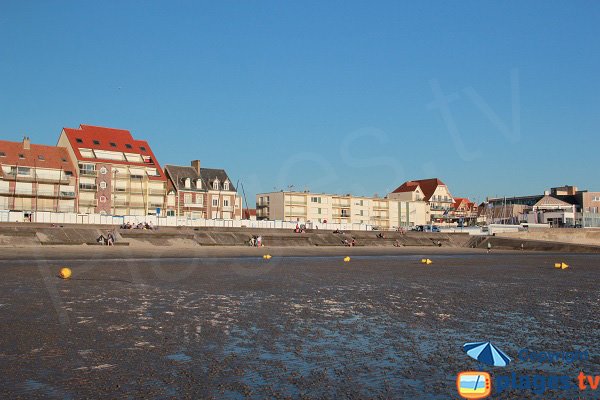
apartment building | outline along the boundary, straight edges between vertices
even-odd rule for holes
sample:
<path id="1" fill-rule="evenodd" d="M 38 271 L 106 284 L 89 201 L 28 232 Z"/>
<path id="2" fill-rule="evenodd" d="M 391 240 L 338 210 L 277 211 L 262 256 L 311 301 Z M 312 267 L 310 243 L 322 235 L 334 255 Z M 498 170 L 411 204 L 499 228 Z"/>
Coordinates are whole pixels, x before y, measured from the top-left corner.
<path id="1" fill-rule="evenodd" d="M 376 226 L 385 229 L 422 224 L 425 222 L 425 210 L 424 203 L 409 201 L 398 201 L 385 198 L 330 194 L 320 194 L 308 192 L 293 192 L 281 191 L 279 192 L 264 193 L 256 195 L 256 211 L 257 219 L 280 220 L 302 222 L 364 224 Z"/>
<path id="2" fill-rule="evenodd" d="M 440 222 L 448 220 L 449 213 L 452 208 L 454 200 L 447 186 L 439 178 L 429 178 L 431 179 L 414 180 L 405 182 L 391 193 L 387 196 L 391 199 L 406 201 L 422 201 L 427 203 L 428 222 Z"/>
<path id="3" fill-rule="evenodd" d="M 199 219 L 241 219 L 242 215 L 241 198 L 238 194 L 236 188 L 232 183 L 224 169 L 201 168 L 200 160 L 193 160 L 190 166 L 184 166 L 166 165 L 164 171 L 167 178 L 167 215 L 173 215 Z"/>
<path id="4" fill-rule="evenodd" d="M 57 146 L 65 149 L 71 158 L 76 161 L 77 167 L 74 171 L 79 183 L 78 210 L 82 213 L 95 213 L 113 215 L 162 215 L 166 192 L 166 178 L 147 141 L 134 139 L 129 130 L 86 125 L 81 124 L 79 128 L 64 128 L 60 135 Z"/>
<path id="5" fill-rule="evenodd" d="M 30 212 L 39 211 L 68 212 L 76 212 L 77 187 L 75 167 L 67 151 L 63 148 L 51 146 L 31 144 L 29 137 L 25 137 L 22 142 L 0 141 L 0 165 L 1 169 L 0 184 L 0 210 L 14 210 Z"/>

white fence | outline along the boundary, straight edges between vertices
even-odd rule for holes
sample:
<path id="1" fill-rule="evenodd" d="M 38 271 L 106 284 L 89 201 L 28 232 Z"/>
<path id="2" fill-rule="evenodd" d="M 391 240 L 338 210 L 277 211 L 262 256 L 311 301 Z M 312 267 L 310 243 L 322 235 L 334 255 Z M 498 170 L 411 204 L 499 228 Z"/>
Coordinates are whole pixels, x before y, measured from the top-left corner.
<path id="1" fill-rule="evenodd" d="M 276 221 L 201 219 L 170 216 L 158 217 L 153 215 L 143 216 L 115 216 L 96 214 L 61 213 L 40 211 L 36 212 L 6 211 L 0 210 L 0 222 L 26 222 L 60 224 L 78 224 L 121 225 L 128 222 L 132 224 L 143 223 L 150 223 L 157 227 L 165 226 L 210 227 L 218 227 L 241 228 L 239 227 L 294 230 L 298 222 Z M 306 228 L 311 229 L 336 230 L 373 230 L 371 225 L 360 224 L 306 223 Z"/>

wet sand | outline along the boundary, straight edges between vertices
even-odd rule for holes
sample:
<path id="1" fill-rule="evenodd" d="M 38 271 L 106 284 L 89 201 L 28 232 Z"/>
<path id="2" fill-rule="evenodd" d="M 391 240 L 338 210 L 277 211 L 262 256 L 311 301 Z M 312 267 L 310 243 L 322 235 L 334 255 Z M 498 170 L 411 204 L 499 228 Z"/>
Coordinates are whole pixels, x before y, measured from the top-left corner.
<path id="1" fill-rule="evenodd" d="M 397 254 L 385 256 L 367 249 L 347 249 L 309 250 L 310 257 L 298 257 L 295 249 L 244 249 L 237 253 L 222 248 L 191 254 L 164 249 L 142 253 L 128 249 L 91 250 L 48 248 L 4 251 L 0 265 L 4 277 L 0 283 L 0 397 L 5 398 L 270 398 L 456 398 L 456 372 L 482 368 L 480 364 L 466 356 L 460 347 L 467 341 L 492 341 L 516 360 L 505 369 L 484 369 L 496 373 L 567 375 L 575 378 L 580 370 L 600 375 L 599 345 L 600 256 L 496 252 L 491 254 L 462 249 L 399 249 Z M 515 359 L 523 346 L 540 351 L 589 350 L 591 359 L 574 363 L 539 364 Z M 493 398 L 533 398 L 531 391 L 506 392 Z M 73 280 L 62 280 L 55 276 L 61 265 L 73 268 Z M 579 392 L 547 392 L 540 398 L 575 397 Z M 554 270 L 556 260 L 570 263 L 570 269 Z M 418 261 L 427 254 L 434 263 L 425 267 Z M 275 256 L 267 262 L 259 256 L 267 252 Z M 352 261 L 344 264 L 341 255 L 351 254 Z"/>

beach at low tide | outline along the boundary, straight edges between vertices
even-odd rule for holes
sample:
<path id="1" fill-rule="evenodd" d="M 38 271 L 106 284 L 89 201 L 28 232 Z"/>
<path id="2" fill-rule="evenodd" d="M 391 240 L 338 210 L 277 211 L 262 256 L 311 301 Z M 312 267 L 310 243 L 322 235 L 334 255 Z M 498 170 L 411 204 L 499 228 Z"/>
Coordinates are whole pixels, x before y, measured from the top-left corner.
<path id="1" fill-rule="evenodd" d="M 515 359 L 508 367 L 484 369 L 494 374 L 567 375 L 575 379 L 580 370 L 597 374 L 600 370 L 598 352 L 600 255 L 481 251 L 466 249 L 414 248 L 410 249 L 222 248 L 193 250 L 175 249 L 79 248 L 51 248 L 5 249 L 0 266 L 4 276 L 0 284 L 0 374 L 0 395 L 4 398 L 291 398 L 456 398 L 456 373 L 483 368 L 461 350 L 464 342 L 491 341 Z M 557 362 L 552 364 L 519 360 L 517 354 L 522 347 L 537 351 L 589 350 L 590 358 L 573 363 Z M 493 398 L 533 398 L 532 391 L 506 390 Z M 576 397 L 580 392 L 548 391 L 541 398 Z M 56 276 L 63 265 L 73 269 L 72 280 L 62 280 Z M 564 270 L 556 270 L 553 263 L 562 261 L 570 266 Z M 422 265 L 420 259 L 430 257 L 432 265 Z M 272 254 L 271 260 L 263 260 L 262 254 Z"/>

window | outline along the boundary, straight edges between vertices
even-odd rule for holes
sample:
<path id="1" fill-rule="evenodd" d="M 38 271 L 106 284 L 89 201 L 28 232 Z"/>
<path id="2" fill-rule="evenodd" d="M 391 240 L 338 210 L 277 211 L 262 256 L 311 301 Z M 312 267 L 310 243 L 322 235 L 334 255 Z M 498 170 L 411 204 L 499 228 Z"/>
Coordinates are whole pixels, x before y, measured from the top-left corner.
<path id="1" fill-rule="evenodd" d="M 116 144 L 117 143 L 111 142 L 109 143 L 111 147 L 117 147 Z"/>
<path id="2" fill-rule="evenodd" d="M 212 183 L 214 184 L 212 185 L 214 190 L 219 190 L 219 182 L 220 181 L 216 180 Z"/>
<path id="3" fill-rule="evenodd" d="M 594 196 L 592 200 L 593 201 L 600 201 L 600 196 Z"/>
<path id="4" fill-rule="evenodd" d="M 101 196 L 100 195 L 99 200 L 101 203 L 105 203 L 107 199 L 105 196 Z"/>
<path id="5" fill-rule="evenodd" d="M 6 157 L 6 156 L 5 152 L 0 152 L 0 157 Z"/>
<path id="6" fill-rule="evenodd" d="M 73 175 L 72 171 L 64 171 L 65 176 L 71 176 Z"/>
<path id="7" fill-rule="evenodd" d="M 46 160 L 45 159 L 44 155 L 38 155 L 38 160 L 42 161 Z"/>
<path id="8" fill-rule="evenodd" d="M 202 181 L 203 180 L 199 179 L 196 182 L 196 188 L 198 189 L 202 189 Z"/>
<path id="9" fill-rule="evenodd" d="M 26 167 L 18 167 L 17 172 L 18 175 L 26 176 L 30 174 L 30 168 Z"/>
<path id="10" fill-rule="evenodd" d="M 322 209 L 321 208 L 317 208 L 317 214 L 322 214 Z"/>
<path id="11" fill-rule="evenodd" d="M 24 154 L 19 154 L 19 159 L 24 159 L 25 158 Z"/>
<path id="12" fill-rule="evenodd" d="M 61 160 L 63 163 L 68 161 L 64 158 L 61 159 Z"/>
<path id="13" fill-rule="evenodd" d="M 185 193 L 184 196 L 184 204 L 191 204 L 192 202 L 192 194 L 190 193 Z"/>
<path id="14" fill-rule="evenodd" d="M 212 201 L 212 205 L 213 207 L 217 207 L 219 206 L 219 202 L 218 198 L 213 198 Z"/>
<path id="15" fill-rule="evenodd" d="M 185 181 L 185 188 L 190 188 L 191 186 L 191 182 L 190 178 L 186 178 Z"/>
<path id="16" fill-rule="evenodd" d="M 76 138 L 76 142 L 79 143 L 83 143 L 83 140 L 80 138 Z"/>
<path id="17" fill-rule="evenodd" d="M 140 146 L 140 150 L 144 152 L 146 152 L 146 148 L 144 146 Z"/>
<path id="18" fill-rule="evenodd" d="M 97 140 L 93 140 L 93 144 L 95 145 L 99 145 L 101 143 Z"/>
<path id="19" fill-rule="evenodd" d="M 195 203 L 198 204 L 203 204 L 203 195 L 200 194 L 196 194 L 195 199 Z"/>
<path id="20" fill-rule="evenodd" d="M 126 144 L 125 147 L 129 149 L 132 149 L 132 145 L 130 144 Z"/>
<path id="21" fill-rule="evenodd" d="M 105 181 L 101 181 L 100 184 L 100 188 L 102 189 L 106 189 L 107 187 L 107 183 Z"/>
<path id="22" fill-rule="evenodd" d="M 321 203 L 321 198 L 319 197 L 311 197 L 311 202 L 316 203 Z"/>
<path id="23" fill-rule="evenodd" d="M 100 169 L 100 173 L 104 175 L 107 173 L 107 168 L 105 167 L 101 167 Z"/>
<path id="24" fill-rule="evenodd" d="M 230 190 L 229 189 L 229 183 L 227 180 L 225 183 L 224 181 L 223 188 L 226 191 Z"/>
<path id="25" fill-rule="evenodd" d="M 229 205 L 229 199 L 224 199 L 223 201 L 223 205 L 224 207 L 228 207 Z"/>

